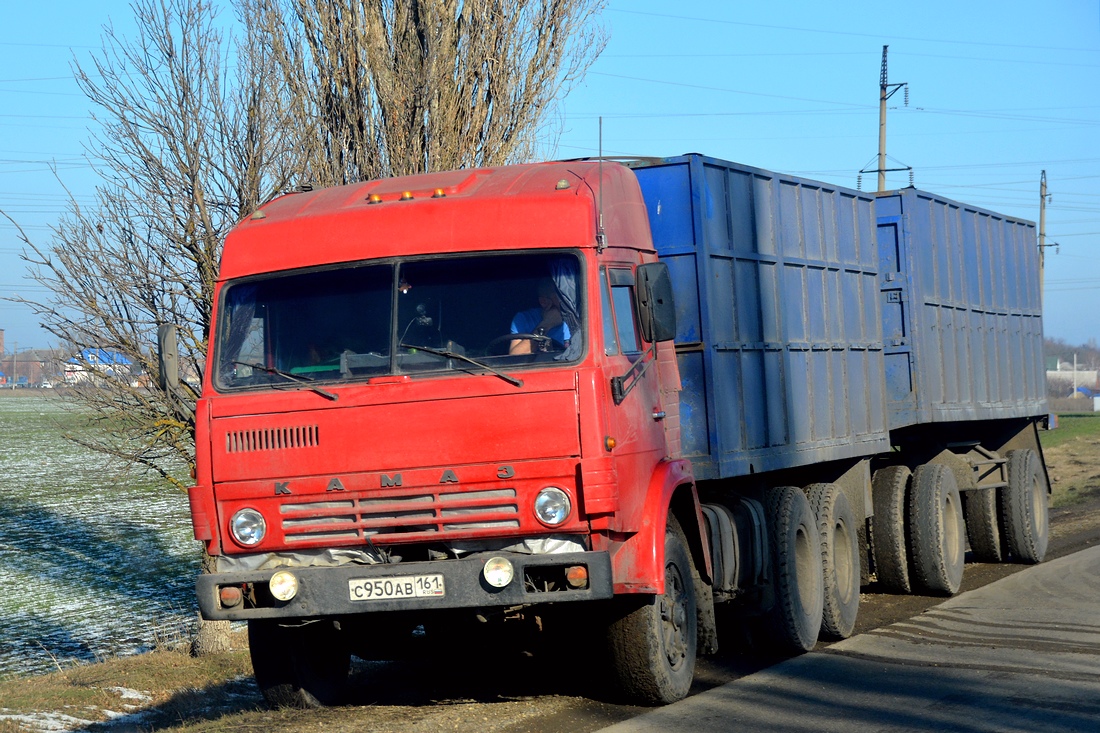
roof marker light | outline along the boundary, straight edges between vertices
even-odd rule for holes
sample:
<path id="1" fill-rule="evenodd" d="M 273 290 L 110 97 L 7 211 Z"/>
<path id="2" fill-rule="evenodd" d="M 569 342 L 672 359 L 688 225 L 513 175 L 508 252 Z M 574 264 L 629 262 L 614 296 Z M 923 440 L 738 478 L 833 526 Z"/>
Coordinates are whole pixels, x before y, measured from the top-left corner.
<path id="1" fill-rule="evenodd" d="M 413 195 L 411 191 L 404 191 L 401 195 L 400 200 L 403 201 L 413 200 Z"/>
<path id="2" fill-rule="evenodd" d="M 433 193 L 433 198 L 441 198 L 446 197 L 446 193 L 443 188 L 436 188 Z"/>
<path id="3" fill-rule="evenodd" d="M 253 220 L 261 220 L 266 218 L 266 213 L 261 210 L 257 210 L 249 217 Z"/>
<path id="4" fill-rule="evenodd" d="M 561 179 L 556 183 L 555 190 L 566 190 L 570 188 L 570 185 L 567 179 Z"/>
<path id="5" fill-rule="evenodd" d="M 373 204 L 382 203 L 382 197 L 378 194 L 371 194 L 368 198 L 368 203 Z"/>

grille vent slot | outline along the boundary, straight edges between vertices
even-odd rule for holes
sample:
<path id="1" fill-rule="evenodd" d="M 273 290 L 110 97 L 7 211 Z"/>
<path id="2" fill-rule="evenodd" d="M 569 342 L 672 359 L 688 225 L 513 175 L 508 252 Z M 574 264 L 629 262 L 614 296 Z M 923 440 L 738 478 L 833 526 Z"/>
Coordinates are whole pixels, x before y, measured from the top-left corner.
<path id="1" fill-rule="evenodd" d="M 401 535 L 405 541 L 455 533 L 489 534 L 502 529 L 516 529 L 521 527 L 515 489 L 509 488 L 434 494 L 390 495 L 331 500 L 287 502 L 280 506 L 281 524 L 287 543 L 342 539 L 363 539 L 380 535 Z"/>
<path id="2" fill-rule="evenodd" d="M 226 436 L 226 453 L 237 453 L 263 451 L 272 451 L 319 446 L 319 429 L 317 425 L 307 425 L 276 428 L 269 428 L 228 432 Z"/>

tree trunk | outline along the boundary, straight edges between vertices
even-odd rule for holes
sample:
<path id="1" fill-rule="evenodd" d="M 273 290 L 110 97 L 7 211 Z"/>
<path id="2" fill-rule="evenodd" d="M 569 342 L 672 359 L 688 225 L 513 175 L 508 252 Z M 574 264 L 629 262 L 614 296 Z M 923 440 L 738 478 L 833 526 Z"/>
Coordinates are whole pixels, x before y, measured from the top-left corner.
<path id="1" fill-rule="evenodd" d="M 225 652 L 231 650 L 230 631 L 230 622 L 222 620 L 206 620 L 198 613 L 196 629 L 191 646 L 191 656 L 199 657 L 211 654 Z M 207 553 L 204 545 L 202 552 L 201 572 L 205 574 L 213 572 L 215 563 L 214 558 Z"/>

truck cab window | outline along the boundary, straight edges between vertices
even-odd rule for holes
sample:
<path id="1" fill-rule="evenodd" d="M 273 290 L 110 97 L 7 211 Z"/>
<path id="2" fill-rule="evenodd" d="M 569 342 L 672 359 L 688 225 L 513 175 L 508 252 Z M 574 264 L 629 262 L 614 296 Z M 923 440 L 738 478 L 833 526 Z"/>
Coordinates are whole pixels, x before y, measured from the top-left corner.
<path id="1" fill-rule="evenodd" d="M 604 354 L 609 355 L 619 354 L 618 344 L 610 291 L 606 277 L 606 270 L 600 280 L 601 286 L 602 314 L 602 326 L 604 341 Z"/>
<path id="2" fill-rule="evenodd" d="M 634 279 L 631 270 L 623 268 L 608 269 L 608 279 L 610 286 L 611 309 L 604 308 L 613 316 L 615 340 L 619 351 L 624 354 L 636 354 L 642 351 L 636 324 L 634 289 Z M 605 334 L 609 324 L 605 321 Z M 605 343 L 611 344 L 605 337 Z"/>
<path id="3" fill-rule="evenodd" d="M 580 260 L 573 253 L 527 253 L 411 258 L 381 263 L 361 263 L 259 277 L 225 286 L 219 318 L 215 383 L 220 389 L 280 386 L 300 381 L 339 382 L 390 374 L 444 372 L 479 372 L 479 364 L 508 369 L 539 363 L 571 363 L 583 348 L 563 356 L 585 314 L 568 312 L 574 328 L 565 322 L 560 286 L 572 293 L 564 300 L 583 310 L 583 298 L 576 296 Z"/>

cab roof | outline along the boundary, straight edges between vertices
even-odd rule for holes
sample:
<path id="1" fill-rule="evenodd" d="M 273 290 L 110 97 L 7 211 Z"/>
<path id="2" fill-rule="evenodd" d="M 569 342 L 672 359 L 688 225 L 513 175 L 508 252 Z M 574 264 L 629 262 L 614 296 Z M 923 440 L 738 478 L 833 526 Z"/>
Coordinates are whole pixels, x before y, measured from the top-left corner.
<path id="1" fill-rule="evenodd" d="M 220 280 L 261 273 L 377 258 L 452 252 L 595 246 L 602 186 L 602 212 L 607 245 L 653 250 L 644 203 L 634 173 L 614 162 L 571 161 L 461 170 L 374 181 L 284 195 L 263 206 L 228 236 L 223 253 Z"/>

